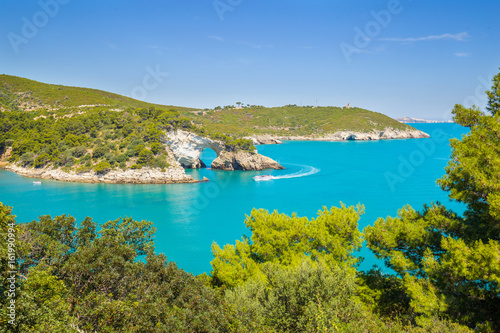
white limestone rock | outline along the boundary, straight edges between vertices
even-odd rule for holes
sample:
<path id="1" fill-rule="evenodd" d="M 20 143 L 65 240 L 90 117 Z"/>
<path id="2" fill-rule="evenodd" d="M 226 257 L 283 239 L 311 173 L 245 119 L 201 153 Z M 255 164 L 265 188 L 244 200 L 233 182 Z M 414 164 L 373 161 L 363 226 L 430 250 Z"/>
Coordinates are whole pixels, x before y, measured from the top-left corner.
<path id="1" fill-rule="evenodd" d="M 369 132 L 341 131 L 320 136 L 275 136 L 274 139 L 285 140 L 293 140 L 316 141 L 336 141 L 359 140 L 374 140 L 397 139 L 406 139 L 429 138 L 430 136 L 423 131 L 410 129 L 406 130 L 387 128 L 382 131 L 373 130 Z"/>
<path id="2" fill-rule="evenodd" d="M 26 168 L 14 165 L 8 165 L 3 168 L 17 173 L 21 175 L 34 178 L 49 179 L 72 182 L 99 183 L 124 183 L 147 184 L 160 184 L 187 183 L 200 182 L 185 174 L 184 168 L 177 166 L 171 166 L 163 171 L 157 168 L 128 169 L 124 171 L 120 169 L 111 170 L 105 174 L 99 175 L 92 171 L 80 173 L 73 172 L 65 172 L 60 169 L 54 169 L 49 167 L 36 169 L 32 168 Z"/>
<path id="3" fill-rule="evenodd" d="M 241 170 L 245 171 L 252 170 L 277 169 L 283 169 L 285 168 L 272 159 L 268 157 L 262 155 L 255 152 L 242 151 L 238 151 L 232 152 L 224 151 L 212 162 L 212 169 L 225 170 L 231 171 L 234 170 Z"/>
<path id="4" fill-rule="evenodd" d="M 224 145 L 222 142 L 208 138 L 199 136 L 193 133 L 180 130 L 173 131 L 166 134 L 166 142 L 169 146 L 176 160 L 185 168 L 197 168 L 204 167 L 204 163 L 199 159 L 203 149 L 208 148 L 212 149 L 216 152 L 217 156 L 224 150 Z"/>

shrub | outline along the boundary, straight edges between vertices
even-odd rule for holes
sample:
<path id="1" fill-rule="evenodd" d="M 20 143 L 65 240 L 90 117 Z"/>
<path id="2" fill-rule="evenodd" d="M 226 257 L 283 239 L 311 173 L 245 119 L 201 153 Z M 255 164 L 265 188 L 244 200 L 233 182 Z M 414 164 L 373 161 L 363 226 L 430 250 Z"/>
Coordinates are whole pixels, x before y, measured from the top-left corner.
<path id="1" fill-rule="evenodd" d="M 110 143 L 107 143 L 107 146 L 109 150 L 115 150 L 116 148 L 116 143 L 112 142 L 108 142 Z"/>
<path id="2" fill-rule="evenodd" d="M 145 147 L 143 144 L 140 144 L 138 145 L 133 148 L 134 156 L 139 156 L 139 155 L 142 151 L 143 149 L 144 151 Z"/>
<path id="3" fill-rule="evenodd" d="M 33 164 L 33 165 L 35 168 L 39 168 L 44 166 L 49 162 L 51 158 L 50 158 L 49 154 L 45 153 L 43 153 L 36 158 Z"/>
<path id="4" fill-rule="evenodd" d="M 34 154 L 31 152 L 25 152 L 20 158 L 21 164 L 23 167 L 30 166 L 34 161 Z"/>
<path id="5" fill-rule="evenodd" d="M 152 163 L 153 166 L 162 169 L 164 169 L 170 166 L 167 162 L 165 158 L 161 156 L 159 156 L 154 159 Z"/>
<path id="6" fill-rule="evenodd" d="M 107 173 L 110 170 L 111 166 L 107 161 L 101 161 L 94 167 L 94 171 L 99 175 L 103 175 Z"/>
<path id="7" fill-rule="evenodd" d="M 79 147 L 75 147 L 72 151 L 72 154 L 74 157 L 79 158 L 86 154 L 87 150 L 87 148 L 83 146 L 77 146 Z"/>
<path id="8" fill-rule="evenodd" d="M 125 162 L 129 160 L 129 156 L 128 158 L 127 154 L 121 154 L 115 157 L 115 158 L 118 163 L 120 163 Z"/>
<path id="9" fill-rule="evenodd" d="M 107 152 L 108 154 L 109 150 L 106 146 L 102 145 L 97 147 L 96 147 L 93 152 L 92 157 L 97 159 L 103 157 Z"/>
<path id="10" fill-rule="evenodd" d="M 153 154 L 158 155 L 160 152 L 165 150 L 164 147 L 161 143 L 156 142 L 151 144 L 151 152 L 152 150 Z"/>
<path id="11" fill-rule="evenodd" d="M 143 148 L 139 154 L 139 156 L 137 162 L 137 164 L 144 165 L 148 164 L 154 157 L 153 153 L 149 150 L 145 148 L 144 149 Z"/>
<path id="12" fill-rule="evenodd" d="M 60 157 L 59 161 L 60 165 L 64 166 L 68 166 L 68 167 L 73 165 L 75 158 L 72 156 L 68 154 L 64 154 Z"/>

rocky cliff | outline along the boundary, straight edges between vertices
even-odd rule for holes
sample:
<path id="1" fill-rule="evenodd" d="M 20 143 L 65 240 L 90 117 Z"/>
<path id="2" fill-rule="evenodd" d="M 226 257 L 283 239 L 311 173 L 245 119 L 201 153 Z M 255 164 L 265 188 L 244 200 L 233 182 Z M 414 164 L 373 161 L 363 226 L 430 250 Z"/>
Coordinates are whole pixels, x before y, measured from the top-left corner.
<path id="1" fill-rule="evenodd" d="M 254 152 L 243 151 L 229 152 L 225 150 L 225 146 L 223 142 L 200 136 L 193 133 L 179 130 L 166 133 L 166 144 L 170 146 L 170 149 L 177 162 L 185 168 L 194 168 L 205 167 L 204 163 L 200 160 L 200 156 L 203 150 L 207 148 L 213 149 L 217 155 L 211 166 L 213 169 L 226 170 L 252 170 L 275 169 L 285 169 L 272 159 Z M 271 138 L 261 138 L 258 144 L 271 143 L 282 143 Z"/>
<path id="2" fill-rule="evenodd" d="M 269 135 L 254 135 L 256 136 L 246 137 L 244 138 L 252 140 L 254 145 L 274 144 L 281 144 L 283 143 L 279 140 Z"/>
<path id="3" fill-rule="evenodd" d="M 250 137 L 254 142 L 254 144 L 266 144 L 281 143 L 281 140 L 293 140 L 316 141 L 335 141 L 358 140 L 374 140 L 397 139 L 406 139 L 429 138 L 430 136 L 425 132 L 417 130 L 404 130 L 388 128 L 381 131 L 374 130 L 367 132 L 340 131 L 330 134 L 314 136 L 279 136 L 259 135 Z"/>
<path id="4" fill-rule="evenodd" d="M 145 184 L 162 184 L 185 183 L 194 183 L 199 181 L 194 179 L 190 176 L 186 175 L 184 169 L 179 166 L 173 166 L 163 171 L 159 169 L 148 168 L 121 170 L 111 170 L 103 175 L 98 175 L 93 172 L 75 173 L 77 172 L 65 172 L 60 169 L 44 168 L 37 169 L 33 168 L 26 168 L 10 164 L 3 167 L 7 170 L 15 172 L 21 175 L 34 178 L 51 179 L 62 181 L 94 183 L 122 183 Z"/>
<path id="5" fill-rule="evenodd" d="M 225 170 L 241 170 L 245 171 L 252 170 L 277 169 L 283 169 L 285 168 L 272 159 L 268 157 L 259 154 L 255 152 L 241 151 L 237 151 L 233 152 L 223 151 L 219 155 L 212 163 L 212 169 Z"/>
<path id="6" fill-rule="evenodd" d="M 218 156 L 224 149 L 224 145 L 222 142 L 199 136 L 193 133 L 180 130 L 173 131 L 166 134 L 166 144 L 168 144 L 176 160 L 185 168 L 196 168 L 205 167 L 205 164 L 200 159 L 200 155 L 205 148 L 209 148 L 215 151 Z"/>

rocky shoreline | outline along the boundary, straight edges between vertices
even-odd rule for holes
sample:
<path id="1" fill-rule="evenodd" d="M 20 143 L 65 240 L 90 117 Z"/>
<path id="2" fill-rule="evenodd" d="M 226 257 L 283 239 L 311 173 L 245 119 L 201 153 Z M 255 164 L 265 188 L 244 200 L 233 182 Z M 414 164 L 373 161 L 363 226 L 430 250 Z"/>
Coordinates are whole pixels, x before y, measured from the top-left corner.
<path id="1" fill-rule="evenodd" d="M 206 166 L 200 158 L 202 151 L 208 148 L 213 150 L 217 155 L 211 166 L 212 169 L 225 170 L 229 171 L 236 170 L 241 170 L 246 171 L 253 170 L 276 169 L 284 169 L 277 162 L 268 157 L 261 155 L 256 152 L 244 151 L 240 150 L 236 151 L 227 151 L 223 142 L 200 136 L 194 133 L 179 130 L 167 133 L 167 138 L 166 142 L 176 161 L 185 168 L 198 168 Z M 276 140 L 262 142 L 277 143 Z"/>
<path id="2" fill-rule="evenodd" d="M 162 172 L 160 169 L 147 168 L 122 170 L 112 170 L 102 175 L 98 175 L 93 172 L 75 173 L 77 172 L 65 172 L 60 169 L 46 168 L 35 169 L 33 168 L 26 168 L 10 164 L 1 166 L 6 170 L 14 172 L 23 176 L 32 178 L 49 179 L 71 182 L 92 183 L 127 184 L 165 184 L 188 183 L 196 183 L 208 180 L 195 180 L 190 176 L 185 174 L 184 169 L 180 167 L 171 167 Z"/>
<path id="3" fill-rule="evenodd" d="M 241 151 L 233 152 L 225 151 L 221 142 L 198 136 L 192 133 L 179 131 L 169 134 L 168 144 L 172 149 L 172 153 L 175 157 L 174 165 L 163 171 L 157 168 L 126 169 L 128 170 L 115 169 L 101 175 L 91 171 L 78 173 L 74 171 L 66 172 L 62 170 L 48 167 L 39 169 L 22 167 L 14 164 L 1 163 L 0 167 L 26 177 L 57 180 L 61 181 L 91 183 L 142 184 L 161 184 L 194 183 L 203 182 L 209 179 L 197 180 L 186 174 L 184 168 L 197 168 L 202 166 L 199 157 L 203 149 L 210 148 L 214 150 L 218 156 L 212 163 L 212 168 L 222 170 L 247 170 L 284 169 L 280 164 L 270 158 L 254 152 L 245 152 Z M 428 134 L 418 130 L 400 130 L 391 128 L 383 131 L 360 132 L 346 131 L 341 131 L 322 136 L 287 136 L 257 135 L 250 137 L 255 145 L 266 144 L 281 144 L 283 140 L 326 141 L 369 140 L 406 139 L 429 138 Z"/>
<path id="4" fill-rule="evenodd" d="M 382 131 L 375 130 L 368 132 L 340 131 L 334 133 L 321 136 L 317 136 L 269 135 L 255 135 L 247 138 L 253 141 L 254 145 L 267 144 L 282 144 L 281 140 L 300 141 L 338 141 L 361 140 L 361 141 L 376 140 L 405 139 L 410 139 L 429 138 L 431 135 L 419 130 L 402 130 L 389 128 Z"/>
<path id="5" fill-rule="evenodd" d="M 255 171 L 267 169 L 276 169 L 279 170 L 285 168 L 272 159 L 266 156 L 259 154 L 255 152 L 241 151 L 237 151 L 233 152 L 223 151 L 213 162 L 211 167 L 214 169 L 230 171 L 237 170 L 248 171 L 253 170 Z"/>

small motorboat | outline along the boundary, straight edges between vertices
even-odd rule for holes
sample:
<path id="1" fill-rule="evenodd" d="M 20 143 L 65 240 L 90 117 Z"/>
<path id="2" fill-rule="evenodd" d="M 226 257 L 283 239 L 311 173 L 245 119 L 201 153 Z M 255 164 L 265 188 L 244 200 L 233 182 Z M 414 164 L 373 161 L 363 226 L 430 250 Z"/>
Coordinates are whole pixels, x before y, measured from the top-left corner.
<path id="1" fill-rule="evenodd" d="M 40 181 L 33 181 L 33 184 L 39 185 L 43 183 Z"/>
<path id="2" fill-rule="evenodd" d="M 262 175 L 260 176 L 255 176 L 252 178 L 256 181 L 266 181 L 274 179 L 272 175 Z"/>

